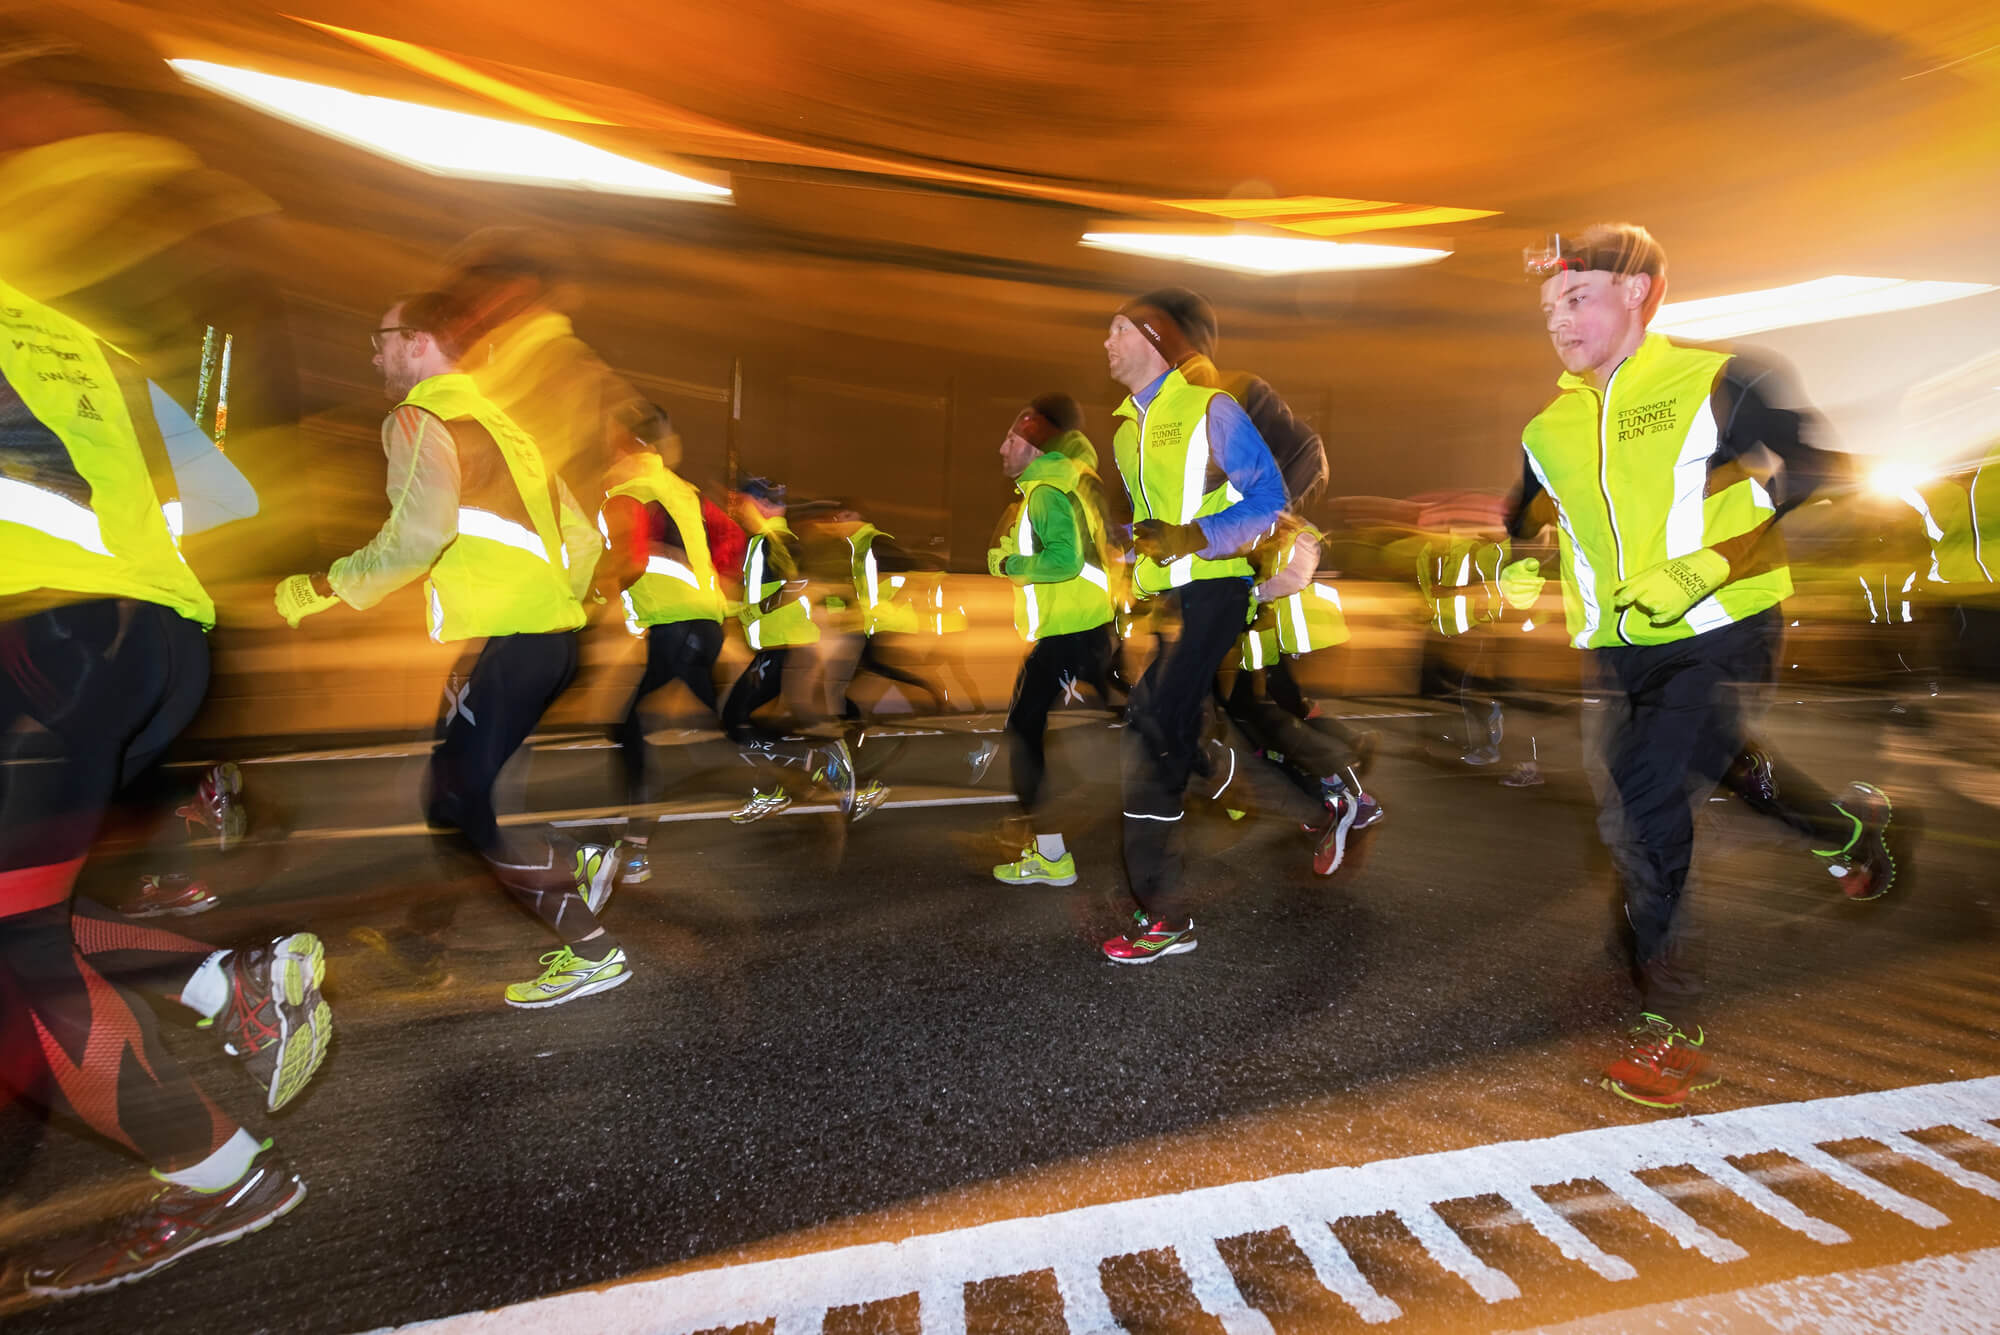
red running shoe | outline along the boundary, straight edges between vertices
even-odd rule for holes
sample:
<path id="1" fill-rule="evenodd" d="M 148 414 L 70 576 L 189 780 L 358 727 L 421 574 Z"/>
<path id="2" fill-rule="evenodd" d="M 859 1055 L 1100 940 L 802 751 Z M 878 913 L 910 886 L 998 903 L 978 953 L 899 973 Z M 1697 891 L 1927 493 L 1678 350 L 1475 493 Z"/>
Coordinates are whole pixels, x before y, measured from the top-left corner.
<path id="1" fill-rule="evenodd" d="M 239 767 L 233 761 L 211 767 L 204 773 L 192 800 L 176 810 L 192 831 L 196 826 L 216 836 L 218 851 L 226 851 L 243 840 L 247 833 L 248 812 L 241 799 L 243 781 Z"/>
<path id="2" fill-rule="evenodd" d="M 1324 798 L 1330 818 L 1315 847 L 1312 866 L 1315 873 L 1322 876 L 1330 875 L 1341 866 L 1344 859 L 1349 835 L 1356 823 L 1360 804 L 1343 789 L 1328 789 Z"/>
<path id="3" fill-rule="evenodd" d="M 1603 1087 L 1618 1096 L 1651 1108 L 1670 1109 L 1682 1106 L 1690 1093 L 1719 1085 L 1721 1077 L 1711 1074 L 1711 1059 L 1704 1049 L 1705 1036 L 1698 1025 L 1690 1034 L 1655 1013 L 1644 1013 L 1630 1032 L 1626 1051 L 1604 1069 Z"/>
<path id="4" fill-rule="evenodd" d="M 163 1182 L 143 1211 L 114 1222 L 99 1232 L 78 1235 L 58 1243 L 26 1267 L 25 1287 L 30 1294 L 58 1297 L 102 1291 L 151 1274 L 196 1251 L 227 1243 L 261 1229 L 299 1205 L 306 1193 L 305 1185 L 266 1144 L 242 1180 L 222 1191 L 211 1193 Z"/>
<path id="5" fill-rule="evenodd" d="M 119 906 L 119 912 L 129 918 L 142 919 L 163 916 L 189 916 L 210 910 L 219 903 L 218 898 L 201 882 L 181 874 L 142 875 L 139 893 Z"/>
<path id="6" fill-rule="evenodd" d="M 1134 912 L 1135 927 L 1130 933 L 1105 940 L 1101 948 L 1105 956 L 1113 962 L 1123 964 L 1147 964 L 1165 956 L 1194 950 L 1197 945 L 1191 917 L 1181 928 L 1171 928 L 1139 911 Z"/>

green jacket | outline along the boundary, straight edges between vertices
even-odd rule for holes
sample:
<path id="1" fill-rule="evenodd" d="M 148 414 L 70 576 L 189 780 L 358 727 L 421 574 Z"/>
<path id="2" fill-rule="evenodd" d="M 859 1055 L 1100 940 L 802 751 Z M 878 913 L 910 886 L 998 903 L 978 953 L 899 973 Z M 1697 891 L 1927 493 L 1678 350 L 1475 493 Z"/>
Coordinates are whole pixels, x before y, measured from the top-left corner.
<path id="1" fill-rule="evenodd" d="M 1073 633 L 1105 624 L 1112 618 L 1111 591 L 1104 563 L 1102 530 L 1076 492 L 1082 472 L 1072 455 L 1060 447 L 1072 431 L 1025 468 L 1015 482 L 1022 498 L 1015 522 L 989 554 L 989 569 L 1009 579 L 1015 586 L 1015 622 L 1020 633 L 1031 642 L 1044 636 Z"/>

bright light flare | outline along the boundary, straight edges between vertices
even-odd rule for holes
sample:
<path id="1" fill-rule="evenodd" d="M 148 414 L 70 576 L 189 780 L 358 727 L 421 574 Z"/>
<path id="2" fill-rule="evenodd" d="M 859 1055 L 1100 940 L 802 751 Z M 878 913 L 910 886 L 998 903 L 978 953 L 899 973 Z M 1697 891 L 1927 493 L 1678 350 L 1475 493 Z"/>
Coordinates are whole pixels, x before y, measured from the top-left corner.
<path id="1" fill-rule="evenodd" d="M 727 200 L 731 189 L 674 173 L 544 129 L 195 60 L 174 60 L 167 62 L 187 81 L 316 131 L 423 170 L 446 175 L 647 196 L 699 200 Z"/>
<path id="2" fill-rule="evenodd" d="M 1918 488 L 1931 481 L 1935 475 L 1931 469 L 1905 460 L 1883 460 L 1874 465 L 1868 473 L 1867 484 L 1869 490 L 1880 496 L 1899 497 Z"/>
<path id="3" fill-rule="evenodd" d="M 1699 341 L 1723 339 L 1775 329 L 1807 325 L 1926 306 L 1992 292 L 1994 285 L 1835 275 L 1791 285 L 1712 298 L 1663 304 L 1649 327 L 1657 332 Z"/>
<path id="4" fill-rule="evenodd" d="M 1083 246 L 1155 258 L 1171 259 L 1241 272 L 1268 275 L 1367 270 L 1411 267 L 1440 261 L 1453 253 L 1449 250 L 1328 241 L 1250 234 L 1178 234 L 1139 232 L 1094 232 L 1083 235 Z"/>

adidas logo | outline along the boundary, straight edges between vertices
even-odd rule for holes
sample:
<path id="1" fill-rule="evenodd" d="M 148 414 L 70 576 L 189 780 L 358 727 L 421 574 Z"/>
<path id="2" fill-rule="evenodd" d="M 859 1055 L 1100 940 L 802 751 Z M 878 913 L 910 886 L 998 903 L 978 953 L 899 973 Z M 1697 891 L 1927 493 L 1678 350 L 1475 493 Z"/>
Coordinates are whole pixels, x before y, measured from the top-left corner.
<path id="1" fill-rule="evenodd" d="M 87 395 L 80 394 L 78 398 L 77 415 L 85 420 L 102 421 L 102 417 L 92 405 Z"/>

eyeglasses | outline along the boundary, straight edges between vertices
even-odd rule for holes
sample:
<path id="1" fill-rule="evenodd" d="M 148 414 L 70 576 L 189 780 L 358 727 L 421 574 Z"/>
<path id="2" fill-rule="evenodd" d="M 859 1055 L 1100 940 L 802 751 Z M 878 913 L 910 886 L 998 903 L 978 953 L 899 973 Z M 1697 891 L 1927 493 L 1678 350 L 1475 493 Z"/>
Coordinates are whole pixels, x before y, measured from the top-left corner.
<path id="1" fill-rule="evenodd" d="M 371 344 L 375 353 L 380 353 L 383 349 L 385 336 L 397 333 L 405 333 L 422 332 L 413 327 L 401 325 L 378 328 L 370 333 Z"/>

